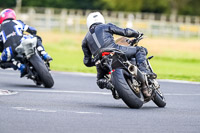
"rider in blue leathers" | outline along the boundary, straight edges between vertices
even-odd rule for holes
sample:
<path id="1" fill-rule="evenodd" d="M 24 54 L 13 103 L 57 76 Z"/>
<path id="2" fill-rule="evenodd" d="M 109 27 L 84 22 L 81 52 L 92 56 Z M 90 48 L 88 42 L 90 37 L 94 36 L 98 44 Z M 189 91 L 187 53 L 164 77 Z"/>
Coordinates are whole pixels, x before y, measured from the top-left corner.
<path id="1" fill-rule="evenodd" d="M 23 39 L 25 39 L 25 36 L 34 37 L 38 38 L 37 39 L 37 45 L 36 47 L 39 53 L 44 60 L 48 62 L 52 60 L 52 59 L 45 50 L 42 44 L 42 39 L 38 36 L 36 35 L 37 31 L 36 29 L 23 23 L 24 22 L 20 20 L 16 20 L 16 16 L 14 10 L 10 9 L 4 9 L 0 14 L 0 52 L 2 52 L 0 59 L 0 61 L 5 62 L 12 62 L 12 64 L 8 63 L 9 64 L 4 63 L 4 65 L 0 67 L 4 68 L 8 68 L 11 67 L 15 69 L 17 69 L 21 71 L 21 76 L 23 76 L 24 75 L 26 66 L 17 61 L 16 61 L 12 58 L 15 57 L 17 53 L 16 52 L 15 50 L 17 46 L 19 46 Z M 29 35 L 24 35 L 24 32 L 27 32 L 31 34 Z"/>

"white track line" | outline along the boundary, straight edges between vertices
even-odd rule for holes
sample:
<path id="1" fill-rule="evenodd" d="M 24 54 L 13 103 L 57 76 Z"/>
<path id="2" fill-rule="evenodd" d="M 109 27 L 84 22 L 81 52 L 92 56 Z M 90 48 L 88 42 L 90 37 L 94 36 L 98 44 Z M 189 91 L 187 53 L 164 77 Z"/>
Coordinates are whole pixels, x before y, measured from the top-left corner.
<path id="1" fill-rule="evenodd" d="M 75 75 L 87 77 L 96 77 L 96 74 L 90 73 L 73 72 L 67 72 L 55 71 L 50 72 L 53 74 L 58 74 L 71 75 Z M 178 80 L 164 79 L 158 79 L 158 81 L 165 82 L 177 83 L 188 84 L 195 84 L 200 85 L 200 82 L 196 82 L 188 81 Z M 15 72 L 11 69 L 7 69 L 9 70 L 5 70 L 3 71 L 7 71 L 9 72 L 4 72 L 0 71 L 1 74 L 10 75 L 18 75 L 20 74 Z"/>
<path id="2" fill-rule="evenodd" d="M 19 111 L 37 112 L 46 113 L 52 113 L 65 112 L 72 113 L 81 114 L 85 115 L 83 114 L 90 114 L 88 115 L 92 114 L 96 115 L 100 115 L 103 113 L 95 112 L 81 111 L 75 111 L 63 110 L 59 110 L 45 109 L 37 108 L 23 107 L 13 107 L 11 108 Z"/>
<path id="3" fill-rule="evenodd" d="M 195 84 L 200 85 L 200 82 L 196 82 L 188 81 L 177 80 L 163 79 L 158 79 L 158 81 L 165 82 L 177 83 L 190 84 Z"/>
<path id="4" fill-rule="evenodd" d="M 56 71 L 52 71 L 52 74 L 57 73 L 58 74 L 71 75 L 75 75 L 89 77 L 96 77 L 96 74 L 92 73 L 88 73 L 74 72 L 62 72 Z"/>
<path id="5" fill-rule="evenodd" d="M 34 92 L 49 93 L 65 93 L 80 94 L 96 94 L 99 95 L 97 94 L 102 95 L 111 95 L 111 93 L 101 92 L 97 92 L 83 91 L 69 91 L 55 90 L 23 90 L 17 89 L 14 91 L 23 92 Z"/>
<path id="6" fill-rule="evenodd" d="M 32 92 L 47 93 L 64 93 L 79 94 L 87 94 L 102 95 L 111 95 L 111 92 L 97 92 L 83 91 L 68 91 L 54 90 L 17 90 L 19 89 L 15 90 L 15 91 L 22 92 Z M 164 93 L 165 96 L 200 96 L 200 94 L 196 93 L 192 94 L 193 93 L 188 94 L 180 93 Z"/>
<path id="7" fill-rule="evenodd" d="M 13 95 L 18 93 L 13 91 L 8 90 L 4 90 L 0 89 L 0 95 Z"/>
<path id="8" fill-rule="evenodd" d="M 90 77 L 96 77 L 96 74 L 88 73 L 73 72 L 62 72 L 54 71 L 53 73 L 63 74 L 68 75 L 76 75 Z M 158 81 L 165 82 L 179 83 L 190 84 L 199 84 L 200 86 L 200 82 L 185 81 L 181 80 L 177 80 L 163 79 L 158 79 Z"/>

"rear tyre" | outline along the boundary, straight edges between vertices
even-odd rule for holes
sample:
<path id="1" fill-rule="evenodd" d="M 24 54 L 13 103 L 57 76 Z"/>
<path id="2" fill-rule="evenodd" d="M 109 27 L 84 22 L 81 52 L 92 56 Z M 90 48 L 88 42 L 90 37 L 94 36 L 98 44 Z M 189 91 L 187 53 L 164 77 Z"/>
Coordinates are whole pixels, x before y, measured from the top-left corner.
<path id="1" fill-rule="evenodd" d="M 164 97 L 160 91 L 161 90 L 155 90 L 155 94 L 152 100 L 157 106 L 162 108 L 166 106 L 166 101 Z"/>
<path id="2" fill-rule="evenodd" d="M 143 105 L 143 101 L 138 97 L 137 97 L 128 84 L 126 78 L 125 80 L 125 76 L 123 72 L 125 70 L 121 69 L 116 69 L 112 74 L 111 80 L 113 85 L 114 85 L 114 87 L 118 93 L 120 98 L 125 102 L 128 107 L 138 109 L 142 107 Z"/>
<path id="3" fill-rule="evenodd" d="M 54 83 L 54 81 L 46 66 L 40 57 L 36 54 L 35 54 L 31 56 L 30 61 L 37 73 L 44 86 L 44 87 L 49 88 L 53 87 Z"/>

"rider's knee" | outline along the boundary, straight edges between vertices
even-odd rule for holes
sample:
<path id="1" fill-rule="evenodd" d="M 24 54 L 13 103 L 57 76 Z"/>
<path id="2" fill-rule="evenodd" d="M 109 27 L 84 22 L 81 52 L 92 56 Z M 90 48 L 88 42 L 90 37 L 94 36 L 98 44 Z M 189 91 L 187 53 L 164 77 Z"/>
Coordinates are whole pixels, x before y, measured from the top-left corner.
<path id="1" fill-rule="evenodd" d="M 13 56 L 13 52 L 11 47 L 8 47 L 4 49 L 1 55 L 1 60 L 4 61 L 10 61 Z"/>
<path id="2" fill-rule="evenodd" d="M 147 56 L 148 52 L 147 48 L 141 46 L 140 48 L 140 46 L 136 46 L 137 52 L 142 52 L 146 54 Z"/>

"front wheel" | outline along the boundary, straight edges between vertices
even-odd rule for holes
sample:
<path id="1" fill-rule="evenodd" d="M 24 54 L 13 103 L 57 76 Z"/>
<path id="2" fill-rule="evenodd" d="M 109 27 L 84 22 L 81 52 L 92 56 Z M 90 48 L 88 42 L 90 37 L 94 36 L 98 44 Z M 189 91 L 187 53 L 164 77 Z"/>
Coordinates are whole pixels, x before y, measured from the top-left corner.
<path id="1" fill-rule="evenodd" d="M 31 56 L 30 61 L 37 73 L 39 78 L 43 84 L 45 86 L 43 87 L 49 88 L 53 87 L 54 83 L 54 81 L 46 66 L 40 57 L 36 54 L 35 54 Z"/>
<path id="2" fill-rule="evenodd" d="M 132 89 L 130 87 L 125 77 L 126 77 L 123 69 L 116 69 L 112 74 L 111 80 L 113 85 L 114 85 L 114 87 L 118 93 L 120 98 L 125 102 L 128 107 L 133 108 L 139 109 L 140 108 L 143 106 L 143 102 L 140 98 L 136 96 Z"/>
<path id="3" fill-rule="evenodd" d="M 155 90 L 154 95 L 152 99 L 152 100 L 157 106 L 162 108 L 166 106 L 166 101 L 163 95 L 160 90 Z"/>

